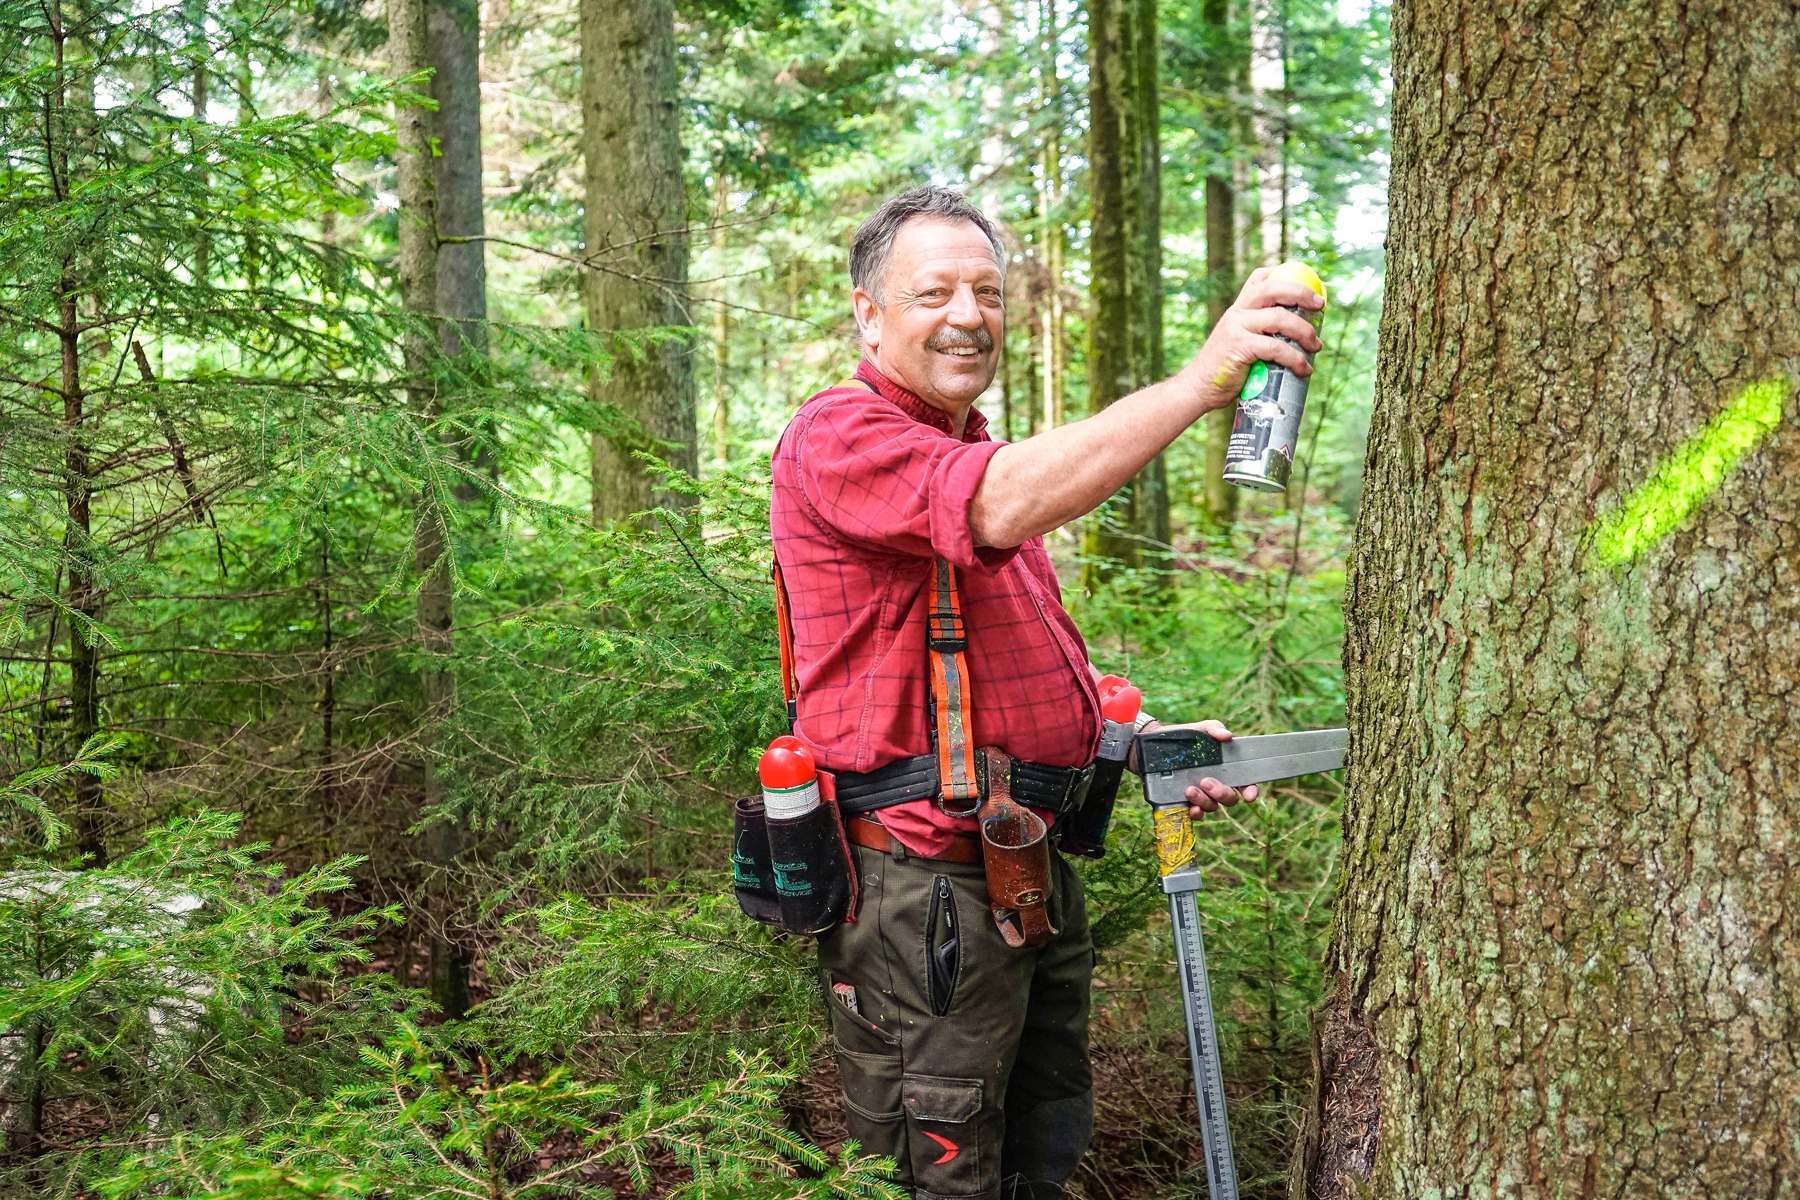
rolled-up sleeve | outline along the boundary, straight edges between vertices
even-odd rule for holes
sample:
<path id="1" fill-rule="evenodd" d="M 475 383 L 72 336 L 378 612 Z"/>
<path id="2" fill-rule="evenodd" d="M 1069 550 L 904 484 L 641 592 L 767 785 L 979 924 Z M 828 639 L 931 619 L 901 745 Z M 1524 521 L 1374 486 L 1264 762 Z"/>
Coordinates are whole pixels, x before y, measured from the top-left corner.
<path id="1" fill-rule="evenodd" d="M 986 440 L 965 442 L 917 421 L 888 403 L 861 394 L 810 405 L 793 446 L 802 494 L 824 524 L 837 536 L 861 546 L 910 556 L 942 558 L 960 567 L 993 569 L 1011 558 L 1018 548 L 976 547 L 968 510 L 991 458 L 1004 443 Z"/>

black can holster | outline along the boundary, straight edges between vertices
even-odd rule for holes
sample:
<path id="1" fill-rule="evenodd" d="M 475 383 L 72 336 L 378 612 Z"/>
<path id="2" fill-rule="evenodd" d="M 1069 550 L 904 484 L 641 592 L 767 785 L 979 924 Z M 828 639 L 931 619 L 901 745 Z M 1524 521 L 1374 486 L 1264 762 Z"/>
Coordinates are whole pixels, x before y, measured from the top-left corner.
<path id="1" fill-rule="evenodd" d="M 829 793 L 829 779 L 822 774 L 821 803 L 809 813 L 790 820 L 769 819 L 761 797 L 741 798 L 736 803 L 732 862 L 734 891 L 742 912 L 763 924 L 796 935 L 815 936 L 854 916 L 857 883 L 838 807 Z"/>

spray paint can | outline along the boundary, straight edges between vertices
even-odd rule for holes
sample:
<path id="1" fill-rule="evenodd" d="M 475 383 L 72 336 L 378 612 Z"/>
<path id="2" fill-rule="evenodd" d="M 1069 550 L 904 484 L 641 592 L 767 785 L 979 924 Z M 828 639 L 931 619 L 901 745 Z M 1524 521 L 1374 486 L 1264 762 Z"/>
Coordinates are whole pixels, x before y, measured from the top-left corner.
<path id="1" fill-rule="evenodd" d="M 1237 486 L 1263 492 L 1281 492 L 1286 490 L 1303 417 L 1308 381 L 1276 363 L 1258 361 L 1252 365 L 1243 388 L 1228 444 L 1223 479 Z M 1271 278 L 1305 284 L 1323 299 L 1327 296 L 1325 286 L 1312 267 L 1292 259 L 1273 269 Z M 1324 312 L 1289 308 L 1306 318 L 1317 330 Z M 1306 354 L 1309 364 L 1314 355 Z"/>

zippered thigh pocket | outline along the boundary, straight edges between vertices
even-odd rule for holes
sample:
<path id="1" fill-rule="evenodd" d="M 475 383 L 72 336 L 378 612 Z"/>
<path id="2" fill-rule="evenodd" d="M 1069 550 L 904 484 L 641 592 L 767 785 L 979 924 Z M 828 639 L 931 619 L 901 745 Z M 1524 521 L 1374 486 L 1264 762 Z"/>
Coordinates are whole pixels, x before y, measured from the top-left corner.
<path id="1" fill-rule="evenodd" d="M 934 1016 L 946 1016 L 951 1009 L 960 972 L 961 958 L 960 920 L 954 891 L 947 876 L 939 875 L 933 878 L 931 898 L 927 908 L 925 941 L 927 995 Z"/>

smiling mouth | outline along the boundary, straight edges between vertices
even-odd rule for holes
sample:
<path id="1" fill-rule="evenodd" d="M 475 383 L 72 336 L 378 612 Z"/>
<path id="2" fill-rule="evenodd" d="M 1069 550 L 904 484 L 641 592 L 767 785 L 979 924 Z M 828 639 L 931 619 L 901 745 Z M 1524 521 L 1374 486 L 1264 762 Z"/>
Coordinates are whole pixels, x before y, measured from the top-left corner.
<path id="1" fill-rule="evenodd" d="M 939 350 L 940 353 L 963 358 L 972 358 L 979 357 L 982 351 L 975 347 L 947 347 Z"/>

